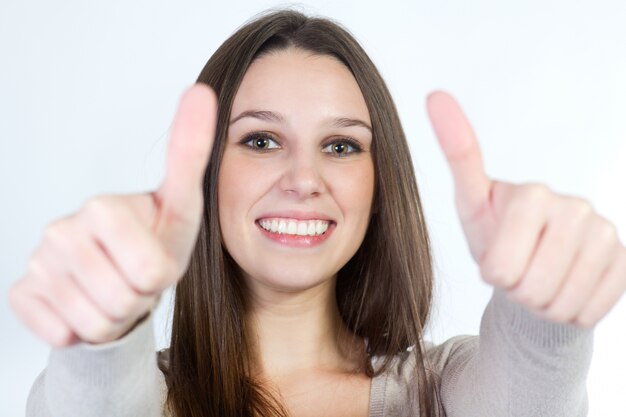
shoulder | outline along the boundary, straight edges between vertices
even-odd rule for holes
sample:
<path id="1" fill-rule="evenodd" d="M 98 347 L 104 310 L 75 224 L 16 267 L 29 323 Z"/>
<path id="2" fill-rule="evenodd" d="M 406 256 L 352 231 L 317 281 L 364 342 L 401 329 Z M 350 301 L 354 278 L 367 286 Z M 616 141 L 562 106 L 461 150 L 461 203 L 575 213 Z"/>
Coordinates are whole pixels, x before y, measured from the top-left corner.
<path id="1" fill-rule="evenodd" d="M 436 375 L 440 375 L 449 367 L 472 356 L 478 348 L 479 336 L 462 335 L 451 338 L 440 344 L 436 344 L 429 342 L 424 342 L 424 358 L 426 370 Z M 410 347 L 406 351 L 396 354 L 390 361 L 390 365 L 383 374 L 387 378 L 403 384 L 408 384 L 413 382 L 416 374 L 417 360 L 416 348 Z M 375 370 L 379 371 L 384 363 L 385 357 L 373 357 L 372 363 Z"/>
<path id="2" fill-rule="evenodd" d="M 418 358 L 415 348 L 412 347 L 403 352 L 397 354 L 390 359 L 389 366 L 372 380 L 370 413 L 371 417 L 389 415 L 407 417 L 418 416 Z M 456 336 L 441 344 L 425 343 L 424 359 L 426 371 L 432 375 L 439 390 L 439 385 L 445 374 L 450 373 L 455 373 L 455 369 L 473 355 L 478 345 L 478 336 Z M 372 364 L 375 371 L 381 371 L 386 358 L 385 356 L 373 357 Z"/>
<path id="3" fill-rule="evenodd" d="M 462 335 L 453 337 L 440 344 L 436 345 L 432 343 L 425 343 L 425 355 L 427 364 L 430 368 L 429 370 L 440 376 L 463 364 L 472 357 L 477 352 L 479 344 L 479 336 Z"/>

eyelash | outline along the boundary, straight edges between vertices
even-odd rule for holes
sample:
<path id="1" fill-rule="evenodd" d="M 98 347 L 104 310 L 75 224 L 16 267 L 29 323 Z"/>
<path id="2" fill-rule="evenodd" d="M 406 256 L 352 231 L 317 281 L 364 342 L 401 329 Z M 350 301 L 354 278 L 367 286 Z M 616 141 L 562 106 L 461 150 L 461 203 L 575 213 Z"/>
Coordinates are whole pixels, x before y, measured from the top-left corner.
<path id="1" fill-rule="evenodd" d="M 260 152 L 262 153 L 269 152 L 280 147 L 277 140 L 270 134 L 263 132 L 257 132 L 246 135 L 239 143 L 250 148 L 256 152 Z M 349 156 L 351 154 L 361 153 L 363 149 L 359 142 L 351 138 L 345 137 L 332 139 L 323 145 L 323 150 L 330 146 L 338 144 L 345 144 L 349 147 L 347 152 L 343 153 L 335 153 L 331 151 L 324 153 L 330 153 L 337 157 L 342 158 Z M 275 143 L 276 146 L 269 148 L 257 148 L 252 144 L 253 140 L 264 139 Z"/>

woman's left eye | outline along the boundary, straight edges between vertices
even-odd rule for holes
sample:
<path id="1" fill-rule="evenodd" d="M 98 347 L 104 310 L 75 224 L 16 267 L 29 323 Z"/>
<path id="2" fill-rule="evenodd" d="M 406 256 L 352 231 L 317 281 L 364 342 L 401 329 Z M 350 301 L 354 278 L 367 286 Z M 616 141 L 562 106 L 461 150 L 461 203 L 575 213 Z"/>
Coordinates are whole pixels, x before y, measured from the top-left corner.
<path id="1" fill-rule="evenodd" d="M 351 140 L 343 139 L 334 141 L 327 145 L 322 149 L 322 152 L 330 153 L 336 156 L 342 157 L 352 153 L 357 153 L 361 151 L 361 147 L 355 142 Z"/>

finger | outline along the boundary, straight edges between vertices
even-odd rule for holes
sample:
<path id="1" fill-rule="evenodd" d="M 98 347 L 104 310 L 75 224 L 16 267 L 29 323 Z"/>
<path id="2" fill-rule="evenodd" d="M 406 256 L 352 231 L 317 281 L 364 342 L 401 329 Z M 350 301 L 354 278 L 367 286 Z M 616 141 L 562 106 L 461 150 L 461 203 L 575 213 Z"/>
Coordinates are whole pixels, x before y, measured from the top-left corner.
<path id="1" fill-rule="evenodd" d="M 9 293 L 9 303 L 19 319 L 39 337 L 49 344 L 54 347 L 66 347 L 78 342 L 78 338 L 69 327 L 46 302 L 39 298 L 29 286 L 27 280 L 22 279 L 12 287 Z"/>
<path id="2" fill-rule="evenodd" d="M 175 261 L 147 225 L 138 218 L 136 212 L 129 207 L 123 197 L 106 196 L 90 200 L 80 214 L 77 220 L 81 222 L 83 229 L 89 231 L 89 238 L 98 242 L 123 279 L 138 293 L 149 296 L 155 296 L 180 277 L 181 272 Z"/>
<path id="3" fill-rule="evenodd" d="M 120 327 L 99 311 L 84 293 L 80 289 L 73 278 L 66 269 L 66 265 L 61 263 L 60 253 L 50 245 L 42 247 L 37 254 L 45 268 L 38 269 L 32 278 L 36 284 L 34 290 L 38 297 L 44 300 L 50 307 L 72 330 L 81 341 L 96 342 L 101 341 L 112 334 Z"/>
<path id="4" fill-rule="evenodd" d="M 135 291 L 128 282 L 124 279 L 100 246 L 86 234 L 85 230 L 76 226 L 72 223 L 67 243 L 58 247 L 62 257 L 67 260 L 67 268 L 80 288 L 96 306 L 103 313 L 112 321 L 121 322 L 138 316 L 149 309 L 154 302 L 154 296 L 146 296 Z"/>
<path id="5" fill-rule="evenodd" d="M 577 325 L 585 327 L 590 327 L 594 325 L 607 314 L 612 307 L 616 304 L 623 294 L 626 289 L 626 248 L 621 247 L 618 256 L 607 273 L 601 280 L 599 285 L 592 294 L 589 301 L 575 321 Z"/>
<path id="6" fill-rule="evenodd" d="M 183 93 L 173 124 L 168 153 L 165 179 L 154 195 L 161 208 L 157 230 L 166 234 L 176 234 L 180 222 L 186 232 L 188 222 L 197 223 L 196 218 L 201 205 L 201 188 L 205 170 L 209 159 L 214 139 L 217 104 L 217 100 L 213 91 L 207 86 L 203 84 L 196 84 Z"/>
<path id="7" fill-rule="evenodd" d="M 545 193 L 539 188 L 533 186 L 520 189 L 505 208 L 493 237 L 479 262 L 481 274 L 487 283 L 505 289 L 510 289 L 518 283 L 526 270 L 538 247 L 538 243 L 548 218 L 549 194 Z"/>
<path id="8" fill-rule="evenodd" d="M 553 206 L 552 213 L 539 242 L 537 249 L 519 283 L 508 292 L 509 296 L 515 301 L 533 309 L 539 309 L 545 307 L 554 300 L 557 294 L 564 283 L 580 249 L 590 237 L 589 231 L 592 219 L 587 211 L 581 211 L 570 208 L 568 199 L 559 199 L 557 204 Z"/>
<path id="9" fill-rule="evenodd" d="M 596 223 L 591 225 L 583 240 L 583 245 L 577 253 L 568 274 L 554 299 L 540 314 L 545 318 L 556 322 L 571 323 L 581 312 L 590 296 L 608 270 L 619 250 L 619 246 L 616 240 L 606 238 L 602 229 Z"/>
<path id="10" fill-rule="evenodd" d="M 82 341 L 97 341 L 102 335 L 107 334 L 114 328 L 113 322 L 100 312 L 80 289 L 74 280 L 69 274 L 57 248 L 52 245 L 45 245 L 38 249 L 35 256 L 39 259 L 41 263 L 36 263 L 31 271 L 33 280 L 36 284 L 34 290 L 38 297 L 45 301 L 72 330 Z"/>
<path id="11" fill-rule="evenodd" d="M 454 179 L 457 202 L 462 219 L 466 219 L 479 209 L 484 202 L 488 201 L 491 188 L 491 182 L 484 170 L 482 158 L 478 143 L 472 128 L 458 103 L 448 94 L 439 91 L 429 94 L 427 101 L 427 107 L 430 120 L 443 152 L 448 162 Z"/>

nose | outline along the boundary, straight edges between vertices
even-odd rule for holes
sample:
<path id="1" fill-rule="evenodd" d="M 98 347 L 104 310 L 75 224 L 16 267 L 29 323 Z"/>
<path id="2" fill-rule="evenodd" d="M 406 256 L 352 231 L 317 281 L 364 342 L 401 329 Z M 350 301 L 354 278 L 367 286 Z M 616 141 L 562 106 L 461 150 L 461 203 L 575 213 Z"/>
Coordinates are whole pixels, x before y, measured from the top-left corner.
<path id="1" fill-rule="evenodd" d="M 299 155 L 293 155 L 287 162 L 287 166 L 280 180 L 280 186 L 282 190 L 295 196 L 299 199 L 304 199 L 317 196 L 326 190 L 325 183 L 320 171 L 320 166 L 315 156 L 302 153 Z"/>

